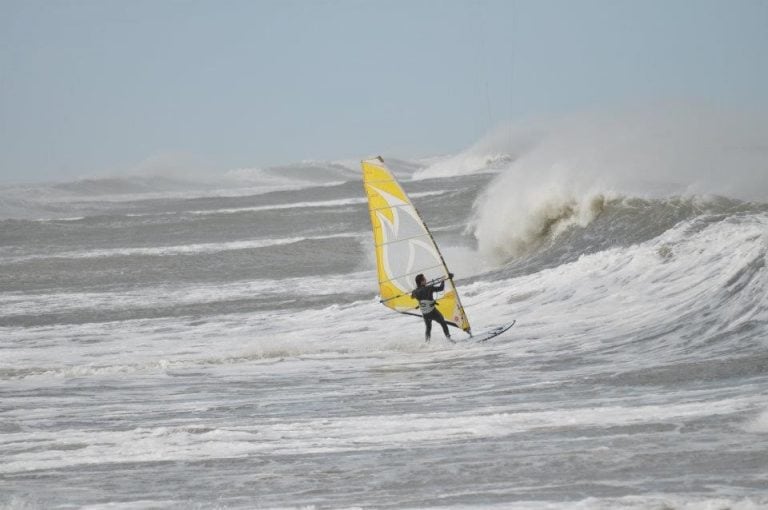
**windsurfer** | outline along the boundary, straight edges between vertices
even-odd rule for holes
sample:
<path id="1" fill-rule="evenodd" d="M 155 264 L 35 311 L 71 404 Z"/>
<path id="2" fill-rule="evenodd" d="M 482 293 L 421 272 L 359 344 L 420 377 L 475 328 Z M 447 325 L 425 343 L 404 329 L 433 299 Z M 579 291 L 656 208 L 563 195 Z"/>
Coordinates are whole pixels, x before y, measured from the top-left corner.
<path id="1" fill-rule="evenodd" d="M 419 307 L 424 319 L 426 328 L 425 335 L 425 341 L 429 343 L 431 334 L 432 320 L 436 321 L 440 324 L 447 339 L 451 339 L 447 323 L 442 314 L 436 307 L 436 302 L 434 298 L 434 293 L 442 291 L 445 286 L 445 280 L 443 279 L 438 283 L 431 283 L 427 285 L 426 277 L 422 274 L 418 274 L 415 279 L 417 287 L 410 295 L 419 302 Z M 453 279 L 453 274 L 449 273 L 448 278 Z"/>

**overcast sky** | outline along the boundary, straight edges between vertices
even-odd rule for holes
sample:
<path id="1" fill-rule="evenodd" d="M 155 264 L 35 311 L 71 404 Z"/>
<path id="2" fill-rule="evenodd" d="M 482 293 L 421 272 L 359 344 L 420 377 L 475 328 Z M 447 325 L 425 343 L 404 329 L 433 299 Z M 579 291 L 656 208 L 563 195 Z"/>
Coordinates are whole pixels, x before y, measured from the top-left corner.
<path id="1" fill-rule="evenodd" d="M 435 0 L 325 1 L 0 0 L 0 181 L 57 180 L 127 171 L 154 157 L 178 157 L 224 171 L 239 167 L 257 167 L 302 160 L 359 158 L 380 153 L 390 157 L 412 157 L 454 152 L 468 146 L 498 122 L 660 101 L 694 101 L 730 108 L 768 110 L 768 0 L 440 1 Z"/>

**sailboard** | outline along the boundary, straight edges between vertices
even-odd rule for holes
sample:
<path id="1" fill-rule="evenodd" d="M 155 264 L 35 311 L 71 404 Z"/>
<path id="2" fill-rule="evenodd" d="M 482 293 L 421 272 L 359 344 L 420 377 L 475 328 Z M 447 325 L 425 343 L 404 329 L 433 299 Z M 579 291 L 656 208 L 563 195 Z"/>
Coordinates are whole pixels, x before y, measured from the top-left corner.
<path id="1" fill-rule="evenodd" d="M 438 298 L 436 306 L 448 324 L 472 335 L 469 321 L 460 300 L 459 295 L 444 259 L 432 235 L 415 207 L 381 157 L 362 161 L 363 186 L 367 196 L 375 248 L 380 301 L 389 308 L 400 313 L 421 317 L 417 300 L 411 297 L 415 276 L 422 273 L 432 285 L 444 281 L 445 285 L 442 297 Z"/>
<path id="2" fill-rule="evenodd" d="M 475 336 L 473 339 L 478 342 L 484 342 L 491 339 L 496 337 L 508 330 L 515 325 L 516 321 L 517 320 L 513 320 L 512 322 L 500 325 L 482 333 Z"/>

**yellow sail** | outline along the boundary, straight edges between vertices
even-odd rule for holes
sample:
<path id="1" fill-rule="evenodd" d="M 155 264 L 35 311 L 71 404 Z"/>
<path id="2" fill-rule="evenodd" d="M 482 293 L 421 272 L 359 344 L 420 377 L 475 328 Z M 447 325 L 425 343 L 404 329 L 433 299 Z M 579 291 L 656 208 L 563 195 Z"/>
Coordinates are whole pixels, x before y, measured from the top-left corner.
<path id="1" fill-rule="evenodd" d="M 382 157 L 362 161 L 363 185 L 367 196 L 375 247 L 381 302 L 396 311 L 419 316 L 418 302 L 409 295 L 415 287 L 415 275 L 423 273 L 428 281 L 445 281 L 444 293 L 437 301 L 437 308 L 449 323 L 471 334 L 469 323 L 452 280 L 448 278 L 449 271 L 431 234 L 408 197 L 384 163 Z"/>

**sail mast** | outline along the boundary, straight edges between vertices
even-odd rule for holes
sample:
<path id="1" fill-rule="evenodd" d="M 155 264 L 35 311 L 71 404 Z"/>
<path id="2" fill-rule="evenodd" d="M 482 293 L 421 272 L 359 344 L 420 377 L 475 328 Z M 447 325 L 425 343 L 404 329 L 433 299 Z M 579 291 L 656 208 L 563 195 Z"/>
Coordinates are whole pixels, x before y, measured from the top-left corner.
<path id="1" fill-rule="evenodd" d="M 424 221 L 418 210 L 414 205 L 414 209 L 429 237 L 446 272 L 446 277 L 450 282 L 451 286 L 455 289 L 455 285 L 451 276 L 452 274 L 448 269 L 447 264 L 430 230 Z M 468 319 L 465 312 L 459 296 L 458 291 L 455 291 L 455 296 L 456 306 L 460 313 L 466 323 L 466 327 L 458 326 L 472 336 L 471 330 Z M 383 164 L 383 160 L 380 155 L 379 158 Z"/>

